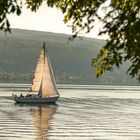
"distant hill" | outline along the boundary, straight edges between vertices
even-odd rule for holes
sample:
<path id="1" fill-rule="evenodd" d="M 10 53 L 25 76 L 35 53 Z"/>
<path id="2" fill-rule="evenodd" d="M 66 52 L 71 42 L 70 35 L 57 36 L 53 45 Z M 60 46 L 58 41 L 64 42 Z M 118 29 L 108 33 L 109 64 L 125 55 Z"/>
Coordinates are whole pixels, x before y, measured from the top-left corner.
<path id="1" fill-rule="evenodd" d="M 125 74 L 126 69 L 128 66 L 128 64 L 123 65 L 119 70 L 115 69 L 113 73 L 106 73 L 102 78 L 96 79 L 94 68 L 91 67 L 92 58 L 96 56 L 100 48 L 105 44 L 104 40 L 95 39 L 91 38 L 77 38 L 73 41 L 69 41 L 69 35 L 63 34 L 35 31 L 16 29 L 12 29 L 12 33 L 10 35 L 9 33 L 5 34 L 4 32 L 0 32 L 0 82 L 24 82 L 28 83 L 31 82 L 37 59 L 39 55 L 43 42 L 46 42 L 46 44 L 51 61 L 57 83 L 76 84 L 115 84 L 136 85 L 137 81 L 131 78 Z"/>

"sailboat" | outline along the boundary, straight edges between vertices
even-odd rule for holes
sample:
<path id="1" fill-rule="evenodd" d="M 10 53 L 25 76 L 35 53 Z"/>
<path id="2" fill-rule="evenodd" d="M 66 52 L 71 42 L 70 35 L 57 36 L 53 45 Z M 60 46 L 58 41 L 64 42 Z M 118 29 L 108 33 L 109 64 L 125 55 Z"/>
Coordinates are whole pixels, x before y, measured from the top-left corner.
<path id="1" fill-rule="evenodd" d="M 16 103 L 54 103 L 58 100 L 59 96 L 58 89 L 57 91 L 55 80 L 52 69 L 50 61 L 45 44 L 45 42 L 42 48 L 40 55 L 38 59 L 38 60 L 34 74 L 34 77 L 32 83 L 31 89 L 29 93 L 25 96 L 21 95 L 19 96 L 15 95 L 13 96 Z"/>

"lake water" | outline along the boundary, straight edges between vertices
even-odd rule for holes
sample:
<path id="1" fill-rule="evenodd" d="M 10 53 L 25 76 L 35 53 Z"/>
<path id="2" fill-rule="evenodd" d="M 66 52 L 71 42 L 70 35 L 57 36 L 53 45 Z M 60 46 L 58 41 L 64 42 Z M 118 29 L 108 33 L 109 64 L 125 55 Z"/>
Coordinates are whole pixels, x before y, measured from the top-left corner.
<path id="1" fill-rule="evenodd" d="M 90 86 L 58 85 L 60 96 L 61 96 L 56 105 L 33 106 L 29 105 L 21 105 L 15 104 L 11 97 L 12 93 L 18 94 L 23 93 L 27 93 L 30 85 L 26 84 L 0 84 L 0 140 L 140 140 L 140 87 L 136 86 L 106 86 L 98 85 Z"/>

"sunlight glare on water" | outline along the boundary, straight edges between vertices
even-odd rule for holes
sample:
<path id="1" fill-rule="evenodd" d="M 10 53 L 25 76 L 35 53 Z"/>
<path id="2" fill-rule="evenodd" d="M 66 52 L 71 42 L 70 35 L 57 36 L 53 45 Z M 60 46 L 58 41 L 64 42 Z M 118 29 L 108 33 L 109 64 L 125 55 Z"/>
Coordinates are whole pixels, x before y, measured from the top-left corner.
<path id="1" fill-rule="evenodd" d="M 60 96 L 61 96 L 56 105 L 38 105 L 34 106 L 28 105 L 21 105 L 15 104 L 11 97 L 12 93 L 27 93 L 30 85 L 23 84 L 0 84 L 0 140 L 59 140 L 140 140 L 140 87 L 124 86 L 105 86 L 98 85 L 88 86 L 58 85 Z"/>

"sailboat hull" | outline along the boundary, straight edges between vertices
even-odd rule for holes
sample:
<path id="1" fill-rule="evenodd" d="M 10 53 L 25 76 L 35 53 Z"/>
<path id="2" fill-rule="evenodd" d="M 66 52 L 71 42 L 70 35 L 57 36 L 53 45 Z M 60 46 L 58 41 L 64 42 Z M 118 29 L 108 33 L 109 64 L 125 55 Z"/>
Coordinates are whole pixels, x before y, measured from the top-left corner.
<path id="1" fill-rule="evenodd" d="M 33 97 L 14 97 L 15 102 L 18 103 L 40 103 L 38 104 L 43 103 L 54 103 L 58 100 L 59 96 L 56 96 L 52 97 L 43 98 Z"/>

